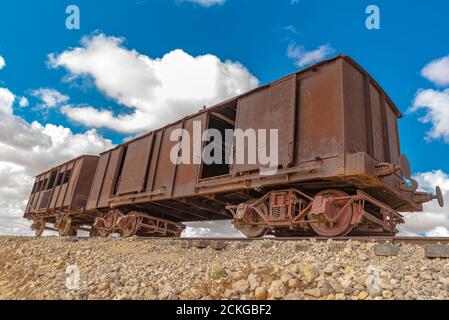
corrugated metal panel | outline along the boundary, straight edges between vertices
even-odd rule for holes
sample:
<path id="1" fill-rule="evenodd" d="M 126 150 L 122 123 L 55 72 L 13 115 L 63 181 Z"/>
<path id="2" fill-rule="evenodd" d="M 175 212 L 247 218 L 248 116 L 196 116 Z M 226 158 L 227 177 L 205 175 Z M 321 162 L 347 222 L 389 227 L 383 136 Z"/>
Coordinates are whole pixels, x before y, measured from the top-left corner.
<path id="1" fill-rule="evenodd" d="M 72 202 L 72 207 L 76 210 L 86 207 L 89 195 L 93 180 L 99 160 L 99 157 L 86 157 L 82 159 L 82 164 L 80 172 L 77 179 L 76 186 Z"/>
<path id="2" fill-rule="evenodd" d="M 253 130 L 257 133 L 259 129 L 265 129 L 267 134 L 266 145 L 267 154 L 271 154 L 269 135 L 271 129 L 279 129 L 279 134 L 278 147 L 279 165 L 287 166 L 293 162 L 294 122 L 296 94 L 296 77 L 294 76 L 275 84 L 265 89 L 244 97 L 239 102 L 237 116 L 236 129 L 247 130 Z M 233 164 L 231 171 L 233 175 L 243 172 L 256 170 L 264 166 L 259 163 L 253 164 L 249 164 L 247 155 L 248 145 L 248 141 L 245 139 L 245 164 Z M 261 144 L 258 140 L 257 145 Z"/>
<path id="3" fill-rule="evenodd" d="M 163 130 L 159 130 L 155 132 L 153 132 L 154 139 L 153 140 L 153 144 L 152 151 L 150 156 L 150 160 L 147 179 L 146 184 L 146 190 L 144 191 L 150 192 L 154 190 L 154 187 L 155 179 L 157 171 L 159 155 L 160 150 L 162 141 L 163 134 Z"/>
<path id="4" fill-rule="evenodd" d="M 69 182 L 65 183 L 62 184 L 59 196 L 56 202 L 56 206 L 57 208 L 61 208 L 63 207 L 63 203 L 65 203 L 65 198 L 66 200 L 69 184 L 70 180 Z M 65 171 L 66 172 L 70 170 L 73 170 L 74 166 L 74 162 L 67 164 L 67 167 Z"/>
<path id="5" fill-rule="evenodd" d="M 399 148 L 399 141 L 397 123 L 397 117 L 392 107 L 387 103 L 386 105 L 387 107 L 386 113 L 387 117 L 388 132 L 389 140 L 391 163 L 399 164 L 400 151 Z"/>
<path id="6" fill-rule="evenodd" d="M 50 200 L 52 191 L 51 190 L 47 190 L 43 192 L 42 197 L 40 203 L 38 207 L 38 210 L 46 209 L 48 207 Z"/>
<path id="7" fill-rule="evenodd" d="M 186 196 L 194 194 L 196 184 L 198 176 L 198 172 L 200 168 L 200 165 L 194 164 L 180 164 L 177 169 L 174 189 L 173 196 L 177 197 Z M 202 114 L 190 119 L 186 121 L 184 125 L 184 129 L 189 133 L 190 141 L 190 156 L 193 163 L 193 125 L 195 121 L 200 122 L 202 130 L 203 132 L 205 128 L 207 119 L 207 114 Z"/>
<path id="8" fill-rule="evenodd" d="M 170 141 L 170 136 L 173 130 L 182 128 L 182 124 L 178 123 L 164 130 L 159 152 L 158 153 L 157 168 L 154 169 L 156 173 L 153 187 L 151 191 L 157 191 L 165 188 L 165 192 L 163 196 L 170 196 L 172 193 L 174 182 L 176 167 L 176 165 L 171 161 L 170 156 L 172 148 L 179 142 L 177 141 Z"/>
<path id="9" fill-rule="evenodd" d="M 380 92 L 370 83 L 370 91 L 372 119 L 373 137 L 373 149 L 374 155 L 373 153 L 374 158 L 380 162 L 386 162 L 384 147 L 384 131 L 382 123 L 381 98 Z"/>
<path id="10" fill-rule="evenodd" d="M 47 174 L 43 175 L 41 180 L 42 184 L 41 190 L 37 196 L 36 199 L 34 206 L 35 209 L 38 210 L 44 194 L 45 193 L 46 183 L 47 183 L 50 176 L 50 173 L 45 173 Z"/>
<path id="11" fill-rule="evenodd" d="M 49 209 L 52 210 L 56 209 L 56 204 L 59 198 L 60 196 L 61 198 L 61 183 L 54 188 L 54 190 L 53 195 L 50 204 Z M 59 175 L 63 175 L 66 170 L 67 166 L 68 165 L 64 165 L 58 168 L 58 170 L 57 183 L 58 181 L 58 179 L 60 179 Z"/>
<path id="12" fill-rule="evenodd" d="M 117 194 L 120 195 L 136 192 L 141 192 L 144 186 L 146 170 L 149 159 L 152 142 L 152 136 L 150 135 L 138 140 L 135 140 L 128 145 L 125 159 L 120 177 Z"/>
<path id="13" fill-rule="evenodd" d="M 74 195 L 75 190 L 79 175 L 81 170 L 81 166 L 83 161 L 82 159 L 77 159 L 73 164 L 73 169 L 72 169 L 68 185 L 67 193 L 65 198 L 64 201 L 64 206 L 71 206 L 73 201 Z"/>
<path id="14" fill-rule="evenodd" d="M 106 171 L 111 153 L 108 152 L 101 155 L 99 160 L 93 181 L 92 186 L 90 190 L 89 196 L 86 208 L 88 210 L 96 209 L 100 194 L 104 181 Z"/>
<path id="15" fill-rule="evenodd" d="M 100 194 L 97 206 L 97 208 L 102 208 L 108 206 L 108 201 L 110 197 L 114 192 L 117 176 L 118 170 L 120 163 L 121 156 L 123 151 L 123 147 L 110 151 L 110 157 L 107 168 Z"/>
<path id="16" fill-rule="evenodd" d="M 323 158 L 338 155 L 344 153 L 344 143 L 343 102 L 341 62 L 337 61 L 321 66 L 319 70 L 305 74 L 300 80 L 299 85 L 299 105 L 297 114 L 296 159 L 295 163 L 299 163 L 308 161 L 312 161 L 319 157 Z"/>
<path id="17" fill-rule="evenodd" d="M 368 152 L 368 140 L 367 134 L 368 130 L 367 125 L 367 106 L 365 102 L 364 81 L 364 75 L 346 61 L 343 61 L 343 73 L 344 95 L 345 111 L 346 141 L 346 149 L 347 153 Z"/>

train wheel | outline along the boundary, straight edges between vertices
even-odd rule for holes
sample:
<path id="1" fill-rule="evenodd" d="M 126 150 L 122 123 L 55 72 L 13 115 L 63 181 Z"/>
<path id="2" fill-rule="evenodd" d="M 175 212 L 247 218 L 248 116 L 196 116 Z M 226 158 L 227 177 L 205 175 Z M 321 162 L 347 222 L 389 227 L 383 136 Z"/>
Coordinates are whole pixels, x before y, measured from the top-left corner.
<path id="1" fill-rule="evenodd" d="M 132 237 L 137 234 L 139 227 L 140 223 L 139 222 L 139 218 L 136 216 L 131 215 L 124 218 L 126 220 L 121 230 L 121 235 L 124 237 Z"/>
<path id="2" fill-rule="evenodd" d="M 238 224 L 238 229 L 248 238 L 256 238 L 263 237 L 267 232 L 268 231 L 265 225 L 258 225 L 256 224 L 252 225 L 244 224 L 246 225 Z M 263 221 L 262 220 L 262 218 L 253 210 L 251 210 L 251 212 L 248 217 L 251 222 L 255 222 L 255 223 Z M 268 206 L 264 203 L 259 206 L 259 207 L 264 214 L 268 216 Z M 250 205 L 258 200 L 250 200 L 245 204 Z"/>
<path id="3" fill-rule="evenodd" d="M 70 217 L 68 216 L 67 216 L 59 218 L 61 219 L 58 224 L 58 231 L 60 236 L 63 237 L 73 236 L 74 232 L 73 230 L 74 228 L 72 225 L 72 221 Z M 75 230 L 76 232 L 76 227 Z"/>
<path id="4" fill-rule="evenodd" d="M 101 218 L 97 218 L 95 221 L 94 225 L 93 227 L 97 236 L 102 237 L 107 237 L 111 235 L 111 231 L 109 229 L 105 220 L 106 219 Z"/>
<path id="5" fill-rule="evenodd" d="M 310 226 L 315 233 L 319 236 L 324 237 L 337 237 L 344 236 L 351 232 L 354 227 L 351 223 L 351 221 L 353 214 L 352 207 L 350 206 L 343 212 L 342 212 L 337 221 L 333 222 L 319 223 L 311 223 Z M 322 196 L 326 198 L 333 197 L 345 197 L 349 195 L 344 192 L 339 190 L 326 190 L 321 192 L 316 196 Z M 327 218 L 331 219 L 335 218 L 340 211 L 344 207 L 340 205 L 334 204 L 325 214 Z M 309 220 L 313 220 L 315 217 L 310 214 L 308 215 Z"/>
<path id="6" fill-rule="evenodd" d="M 35 236 L 38 237 L 42 236 L 42 235 L 45 230 L 45 220 L 43 219 L 38 219 L 34 221 L 32 228 L 33 228 L 35 232 Z"/>

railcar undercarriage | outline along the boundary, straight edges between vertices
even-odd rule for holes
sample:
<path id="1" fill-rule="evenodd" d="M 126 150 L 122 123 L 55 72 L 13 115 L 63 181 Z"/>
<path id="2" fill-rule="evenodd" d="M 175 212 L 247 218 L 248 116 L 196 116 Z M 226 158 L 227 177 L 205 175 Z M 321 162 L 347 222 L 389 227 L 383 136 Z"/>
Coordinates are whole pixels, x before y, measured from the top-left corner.
<path id="1" fill-rule="evenodd" d="M 384 236 L 393 236 L 397 234 L 397 225 L 405 222 L 403 216 L 397 211 L 360 190 L 354 192 L 350 194 L 338 189 L 332 189 L 324 190 L 312 196 L 302 190 L 293 189 L 270 191 L 260 198 L 254 198 L 238 205 L 230 205 L 225 208 L 232 213 L 234 227 L 249 238 L 259 238 L 269 234 L 277 237 L 308 236 L 315 235 L 321 237 L 342 237 L 350 235 L 365 236 L 373 235 Z M 76 236 L 78 230 L 88 231 L 92 237 L 106 237 L 116 234 L 123 237 L 180 237 L 185 228 L 183 224 L 152 216 L 142 212 L 134 211 L 127 212 L 116 208 L 92 218 L 90 223 L 77 220 L 77 214 L 58 214 L 51 217 L 36 217 L 33 222 L 32 228 L 37 236 L 41 236 L 45 229 L 57 231 L 60 236 Z M 419 198 L 424 202 L 430 200 L 428 195 L 424 193 L 418 193 Z M 441 199 L 441 192 L 437 188 L 437 199 Z M 54 228 L 46 227 L 47 223 L 54 223 Z"/>
<path id="2" fill-rule="evenodd" d="M 396 228 L 397 224 L 404 223 L 403 216 L 390 207 L 359 190 L 351 196 L 341 190 L 331 189 L 322 191 L 313 197 L 299 190 L 293 189 L 280 191 L 275 191 L 268 193 L 260 199 L 253 199 L 237 206 L 227 206 L 234 218 L 234 226 L 247 237 L 252 238 L 261 237 L 269 233 L 278 236 L 297 236 L 314 234 L 321 237 L 340 237 L 350 235 L 394 235 L 398 232 Z"/>
<path id="3" fill-rule="evenodd" d="M 78 230 L 87 231 L 91 237 L 107 237 L 116 234 L 122 237 L 131 237 L 135 236 L 144 237 L 180 237 L 185 227 L 183 224 L 151 216 L 144 213 L 135 211 L 126 213 L 117 209 L 112 209 L 104 215 L 100 215 L 90 222 L 84 221 L 76 221 L 73 214 L 68 213 L 51 216 L 35 218 L 31 227 L 37 237 L 41 236 L 45 230 L 57 231 L 61 237 L 77 236 Z M 53 223 L 53 228 L 46 225 Z"/>

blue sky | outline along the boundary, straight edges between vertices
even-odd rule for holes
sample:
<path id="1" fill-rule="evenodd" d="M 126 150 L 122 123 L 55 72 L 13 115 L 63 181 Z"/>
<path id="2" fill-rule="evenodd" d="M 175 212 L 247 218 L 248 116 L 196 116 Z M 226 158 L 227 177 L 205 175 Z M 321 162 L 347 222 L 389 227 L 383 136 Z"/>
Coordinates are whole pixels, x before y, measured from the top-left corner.
<path id="1" fill-rule="evenodd" d="M 304 0 L 292 5 L 290 0 L 273 1 L 229 0 L 224 4 L 208 7 L 173 0 L 121 1 L 57 1 L 53 0 L 37 1 L 2 1 L 0 16 L 0 53 L 7 62 L 7 67 L 0 74 L 0 79 L 17 94 L 26 95 L 29 90 L 44 87 L 53 88 L 71 97 L 74 102 L 114 108 L 120 108 L 116 103 L 94 88 L 83 91 L 60 81 L 66 73 L 63 69 L 49 69 L 46 63 L 48 54 L 78 46 L 81 37 L 99 30 L 107 35 L 126 38 L 125 46 L 154 58 L 159 57 L 174 49 L 180 48 L 193 56 L 210 53 L 224 60 L 228 59 L 241 62 L 263 83 L 269 82 L 298 69 L 285 53 L 289 41 L 294 41 L 308 49 L 313 49 L 322 44 L 328 44 L 338 53 L 343 53 L 352 57 L 368 70 L 389 93 L 402 112 L 406 113 L 418 88 L 432 87 L 431 83 L 419 75 L 420 70 L 430 61 L 448 54 L 447 29 L 445 13 L 449 12 L 449 4 L 445 1 L 375 1 L 381 10 L 381 30 L 366 30 L 365 25 L 365 8 L 373 2 L 367 1 Z M 446 159 L 447 147 L 442 141 L 426 142 L 423 138 L 430 125 L 418 122 L 419 114 L 407 114 L 400 124 L 402 149 L 410 156 L 415 171 L 442 169 L 449 172 L 449 163 Z M 86 129 L 54 111 L 43 115 L 28 109 L 19 111 L 28 121 L 55 122 L 71 128 L 76 132 Z M 65 8 L 70 4 L 78 5 L 81 12 L 81 30 L 67 30 L 65 26 Z M 124 135 L 102 129 L 102 133 L 118 144 Z M 294 26 L 296 33 L 287 30 L 286 26 Z M 30 97 L 31 104 L 37 102 Z M 435 157 L 436 152 L 443 156 Z"/>
<path id="2" fill-rule="evenodd" d="M 109 42 L 114 37 L 124 38 L 117 46 L 152 59 L 160 58 L 178 48 L 192 57 L 208 54 L 215 56 L 223 66 L 229 66 L 227 60 L 239 62 L 242 67 L 236 67 L 241 74 L 234 80 L 249 88 L 254 86 L 253 75 L 262 85 L 301 68 L 287 53 L 288 45 L 303 46 L 306 53 L 323 46 L 332 49 L 333 54 L 343 53 L 355 59 L 382 85 L 405 116 L 400 122 L 401 151 L 408 155 L 414 171 L 423 173 L 441 169 L 444 178 L 449 171 L 447 134 L 436 134 L 433 139 L 425 139 L 433 123 L 423 123 L 420 119 L 429 109 L 419 107 L 417 112 L 408 112 L 419 89 L 431 89 L 433 93 L 441 92 L 449 86 L 439 86 L 421 75 L 421 70 L 432 61 L 449 55 L 447 17 L 449 2 L 443 0 L 417 1 L 291 0 L 217 0 L 223 3 L 207 6 L 199 4 L 200 0 L 98 0 L 94 1 L 28 0 L 17 1 L 5 0 L 0 4 L 0 55 L 6 62 L 6 67 L 0 70 L 0 87 L 5 87 L 15 95 L 14 115 L 28 123 L 36 121 L 41 125 L 54 124 L 70 130 L 72 139 L 81 139 L 92 127 L 87 120 L 77 121 L 59 108 L 68 101 L 74 108 L 90 106 L 97 110 L 109 110 L 114 117 L 123 114 L 132 115 L 136 108 L 135 104 L 121 101 L 121 91 L 114 96 L 109 85 L 103 88 L 96 83 L 99 79 L 93 74 L 76 74 L 73 64 L 59 60 L 57 66 L 50 64 L 48 54 L 60 57 L 63 52 L 73 52 L 73 48 L 82 48 L 81 39 L 86 36 L 91 40 L 100 33 Z M 117 144 L 136 133 L 113 130 L 102 125 L 92 133 L 95 147 L 89 146 L 89 152 L 110 145 L 106 138 Z M 55 90 L 68 98 L 52 108 L 44 107 L 35 91 L 43 88 Z M 73 3 L 81 9 L 81 30 L 69 30 L 65 27 L 66 7 Z M 365 26 L 366 6 L 376 4 L 381 10 L 381 30 L 368 30 Z M 29 99 L 29 107 L 18 107 L 20 96 Z M 53 161 L 68 157 L 69 153 L 61 150 L 61 156 Z M 231 86 L 227 92 L 240 92 Z M 204 101 L 215 101 L 221 94 Z M 25 172 L 36 172 L 37 166 Z M 70 81 L 66 77 L 75 74 Z"/>

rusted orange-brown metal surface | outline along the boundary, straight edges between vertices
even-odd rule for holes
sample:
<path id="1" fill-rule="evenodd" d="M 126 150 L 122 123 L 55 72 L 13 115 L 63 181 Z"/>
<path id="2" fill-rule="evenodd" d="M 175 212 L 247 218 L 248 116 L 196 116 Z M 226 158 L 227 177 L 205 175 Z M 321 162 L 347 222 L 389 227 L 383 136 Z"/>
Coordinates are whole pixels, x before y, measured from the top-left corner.
<path id="1" fill-rule="evenodd" d="M 66 236 L 76 234 L 76 229 L 71 226 L 64 229 L 63 222 L 69 219 L 75 224 L 92 223 L 95 218 L 88 214 L 84 210 L 97 166 L 98 156 L 82 156 L 52 169 L 37 176 L 35 181 L 25 213 L 25 217 L 34 221 L 33 227 L 36 231 L 36 235 L 41 235 L 44 231 L 46 227 L 46 222 L 51 223 L 56 226 L 61 224 L 61 228 L 55 228 L 56 231 L 60 231 L 60 235 Z"/>
<path id="2" fill-rule="evenodd" d="M 411 178 L 410 167 L 406 157 L 401 153 L 397 121 L 402 115 L 387 94 L 369 74 L 350 58 L 341 55 L 209 108 L 121 145 L 100 155 L 91 186 L 85 185 L 86 203 L 82 210 L 86 216 L 97 217 L 93 223 L 86 226 L 93 234 L 107 235 L 117 233 L 128 236 L 179 236 L 184 228 L 181 222 L 233 219 L 235 227 L 249 237 L 259 237 L 269 233 L 281 236 L 315 235 L 325 237 L 334 237 L 350 235 L 393 235 L 397 233 L 396 225 L 403 222 L 400 212 L 422 212 L 422 203 L 436 199 L 442 204 L 441 192 L 438 188 L 435 195 L 417 191 L 417 183 Z M 207 129 L 214 129 L 224 134 L 225 130 L 278 129 L 278 168 L 274 175 L 261 175 L 259 170 L 265 166 L 260 163 L 206 164 L 174 164 L 170 158 L 170 153 L 179 141 L 172 141 L 171 135 L 174 130 L 185 129 L 192 137 L 195 123 L 201 123 L 201 134 Z M 25 217 L 36 220 L 33 210 L 43 202 L 44 193 L 32 194 Z M 48 171 L 37 178 L 37 184 L 50 178 Z"/>

